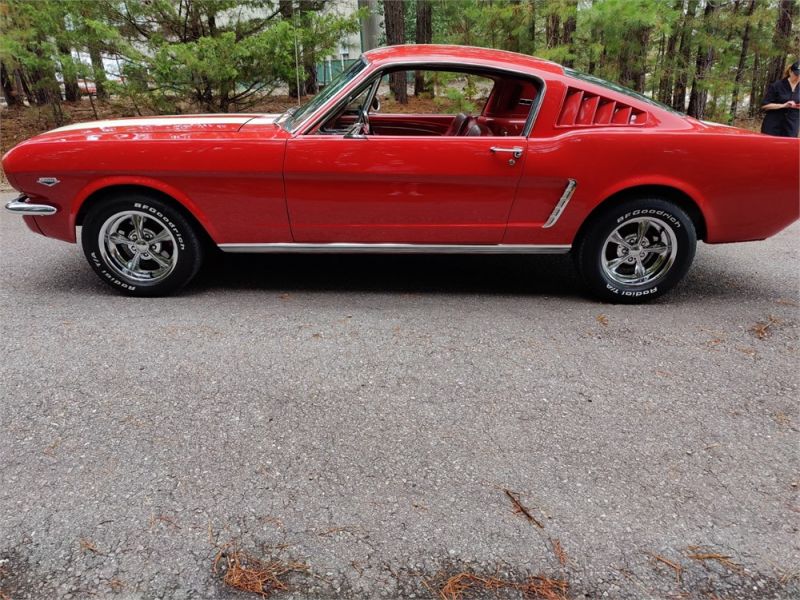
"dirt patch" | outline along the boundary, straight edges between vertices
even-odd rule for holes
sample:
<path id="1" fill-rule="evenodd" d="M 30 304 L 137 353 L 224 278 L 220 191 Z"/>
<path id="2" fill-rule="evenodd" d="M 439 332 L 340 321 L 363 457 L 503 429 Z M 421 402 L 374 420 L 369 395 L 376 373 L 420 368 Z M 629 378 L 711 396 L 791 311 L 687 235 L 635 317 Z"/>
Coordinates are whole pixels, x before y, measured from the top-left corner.
<path id="1" fill-rule="evenodd" d="M 0 551 L 0 600 L 11 600 L 20 597 L 25 588 L 25 574 L 28 570 L 28 566 L 15 549 L 11 551 Z"/>

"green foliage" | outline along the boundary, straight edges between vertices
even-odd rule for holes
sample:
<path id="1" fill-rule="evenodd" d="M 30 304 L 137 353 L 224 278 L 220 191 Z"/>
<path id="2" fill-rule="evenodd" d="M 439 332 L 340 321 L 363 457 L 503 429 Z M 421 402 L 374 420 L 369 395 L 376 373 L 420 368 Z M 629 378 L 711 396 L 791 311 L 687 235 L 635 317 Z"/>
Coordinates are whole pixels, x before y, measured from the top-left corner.
<path id="1" fill-rule="evenodd" d="M 325 2 L 301 2 L 292 15 L 282 15 L 273 0 L 162 0 L 134 1 L 112 0 L 1 0 L 0 13 L 4 34 L 0 39 L 0 57 L 10 69 L 26 73 L 35 88 L 47 89 L 51 97 L 60 97 L 57 70 L 63 80 L 88 79 L 101 84 L 105 76 L 101 55 L 115 57 L 121 79 L 106 84 L 110 90 L 160 111 L 180 111 L 195 105 L 202 110 L 221 111 L 246 108 L 256 100 L 259 93 L 269 92 L 279 85 L 306 78 L 305 70 L 313 68 L 315 58 L 331 54 L 344 34 L 358 31 L 360 12 L 344 17 L 320 11 Z M 76 59 L 76 52 L 96 55 L 98 64 L 89 64 Z"/>
<path id="2" fill-rule="evenodd" d="M 435 42 L 473 45 L 518 51 L 562 63 L 656 96 L 661 86 L 668 95 L 679 76 L 708 96 L 707 117 L 724 121 L 730 117 L 730 100 L 739 63 L 744 27 L 750 23 L 750 37 L 744 63 L 740 97 L 752 88 L 760 93 L 765 84 L 765 65 L 774 55 L 784 59 L 781 48 L 775 48 L 774 33 L 779 0 L 757 0 L 752 17 L 746 15 L 747 0 L 696 0 L 697 9 L 694 18 L 686 18 L 687 0 L 521 0 L 517 1 L 441 0 L 434 4 L 433 25 Z M 710 65 L 703 77 L 695 77 L 695 62 L 700 48 L 710 48 L 712 53 Z M 688 24 L 688 59 L 685 63 L 677 53 L 680 34 L 686 20 Z M 718 7 L 709 21 L 702 18 L 706 2 L 715 2 Z M 788 47 L 800 48 L 796 24 Z M 571 18 L 576 26 L 570 41 L 566 25 Z M 671 36 L 676 47 L 668 54 L 667 47 Z"/>
<path id="3" fill-rule="evenodd" d="M 461 112 L 468 114 L 473 113 L 476 109 L 476 105 L 468 99 L 466 93 L 456 88 L 449 87 L 444 90 L 444 96 L 438 96 L 434 99 L 434 103 L 443 111 L 456 113 Z"/>
<path id="4" fill-rule="evenodd" d="M 193 110 L 222 111 L 247 109 L 259 96 L 281 85 L 297 88 L 296 82 L 311 81 L 315 63 L 335 50 L 344 34 L 358 31 L 360 12 L 344 16 L 323 9 L 327 0 L 295 0 L 289 3 L 272 0 L 0 0 L 0 59 L 33 104 L 58 103 L 63 83 L 91 81 L 113 93 L 160 112 Z M 748 0 L 432 0 L 433 43 L 451 43 L 507 49 L 557 61 L 631 87 L 655 97 L 681 102 L 682 83 L 702 96 L 707 117 L 720 120 L 728 119 L 734 95 L 739 105 L 757 104 L 772 62 L 786 59 L 785 48 L 800 48 L 796 23 L 790 40 L 775 40 L 779 0 L 757 0 L 752 15 L 747 15 Z M 475 89 L 446 92 L 438 86 L 444 100 L 465 106 L 474 100 Z M 414 40 L 416 0 L 405 0 L 406 42 Z M 695 62 L 709 49 L 708 61 L 698 77 Z M 107 82 L 102 57 L 116 64 Z M 715 2 L 717 7 L 707 19 L 703 14 L 708 2 Z M 744 28 L 749 30 L 748 48 L 741 54 Z M 686 58 L 678 52 L 684 31 Z M 694 16 L 687 15 L 687 5 L 696 5 Z"/>
<path id="5" fill-rule="evenodd" d="M 11 69 L 24 69 L 31 74 L 28 84 L 32 91 L 45 103 L 46 99 L 58 93 L 59 86 L 56 77 L 56 59 L 60 56 L 55 38 L 63 36 L 63 23 L 59 26 L 61 11 L 59 6 L 53 3 L 32 3 L 21 0 L 9 0 L 2 5 L 0 12 L 0 30 L 4 33 L 0 38 L 0 59 Z M 72 72 L 72 65 L 67 65 L 68 72 Z"/>
<path id="6" fill-rule="evenodd" d="M 305 78 L 305 73 L 298 73 L 311 57 L 329 55 L 343 34 L 358 31 L 358 15 L 345 17 L 308 11 L 283 18 L 267 0 L 194 0 L 189 11 L 183 2 L 172 0 L 155 0 L 118 13 L 118 24 L 123 31 L 128 31 L 146 50 L 137 52 L 129 45 L 127 53 L 132 60 L 127 61 L 123 74 L 136 79 L 135 89 L 141 90 L 145 82 L 153 102 L 179 110 L 187 97 L 204 110 L 222 111 L 247 107 L 262 93 L 272 91 L 277 85 Z"/>

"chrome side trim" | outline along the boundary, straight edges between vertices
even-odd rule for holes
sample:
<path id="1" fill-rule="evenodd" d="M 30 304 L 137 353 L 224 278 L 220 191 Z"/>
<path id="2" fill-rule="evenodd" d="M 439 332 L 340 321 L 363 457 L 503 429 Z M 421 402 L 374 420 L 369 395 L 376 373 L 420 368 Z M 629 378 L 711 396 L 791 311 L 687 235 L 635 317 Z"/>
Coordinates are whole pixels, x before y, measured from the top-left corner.
<path id="1" fill-rule="evenodd" d="M 559 200 L 553 210 L 548 219 L 543 226 L 543 228 L 549 228 L 555 225 L 558 220 L 565 209 L 573 194 L 577 186 L 577 183 L 575 179 L 568 179 L 567 185 Z"/>
<path id="2" fill-rule="evenodd" d="M 569 252 L 571 245 L 515 245 L 511 244 L 483 245 L 410 244 L 392 243 L 245 243 L 241 244 L 229 243 L 218 245 L 222 251 L 234 253 L 371 253 L 404 254 L 426 253 L 437 254 L 561 254 Z"/>
<path id="3" fill-rule="evenodd" d="M 44 216 L 55 214 L 58 209 L 53 206 L 42 204 L 31 204 L 26 202 L 29 197 L 23 194 L 5 205 L 6 210 L 15 214 L 21 215 Z"/>

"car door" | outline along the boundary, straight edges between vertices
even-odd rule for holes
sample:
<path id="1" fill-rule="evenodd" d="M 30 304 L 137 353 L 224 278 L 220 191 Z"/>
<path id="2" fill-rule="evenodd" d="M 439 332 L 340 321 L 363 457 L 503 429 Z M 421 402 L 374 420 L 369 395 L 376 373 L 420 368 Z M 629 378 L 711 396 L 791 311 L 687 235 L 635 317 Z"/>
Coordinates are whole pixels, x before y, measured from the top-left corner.
<path id="1" fill-rule="evenodd" d="M 287 141 L 284 175 L 288 210 L 294 241 L 313 243 L 342 243 L 497 244 L 502 239 L 523 167 L 525 138 L 367 135 L 355 138 L 342 135 L 312 135 L 298 136 Z"/>

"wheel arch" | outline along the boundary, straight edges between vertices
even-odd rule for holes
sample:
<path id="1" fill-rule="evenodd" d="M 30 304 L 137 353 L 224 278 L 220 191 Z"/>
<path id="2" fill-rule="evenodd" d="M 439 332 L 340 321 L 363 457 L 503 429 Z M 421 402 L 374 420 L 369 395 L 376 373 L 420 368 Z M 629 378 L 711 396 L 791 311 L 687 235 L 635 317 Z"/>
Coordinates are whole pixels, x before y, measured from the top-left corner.
<path id="1" fill-rule="evenodd" d="M 160 182 L 136 180 L 109 180 L 101 182 L 96 182 L 83 190 L 77 199 L 72 230 L 81 225 L 89 211 L 103 201 L 122 193 L 142 193 L 156 198 L 170 205 L 181 213 L 191 224 L 204 241 L 214 244 L 215 232 L 200 210 L 182 192 Z"/>
<path id="2" fill-rule="evenodd" d="M 637 198 L 660 198 L 672 202 L 686 213 L 692 221 L 695 227 L 698 240 L 705 240 L 707 236 L 707 221 L 699 203 L 685 191 L 670 185 L 660 184 L 644 184 L 642 185 L 635 185 L 621 189 L 609 195 L 591 210 L 579 228 L 574 238 L 574 244 L 579 243 L 587 229 L 600 214 L 610 206 L 621 201 Z"/>

